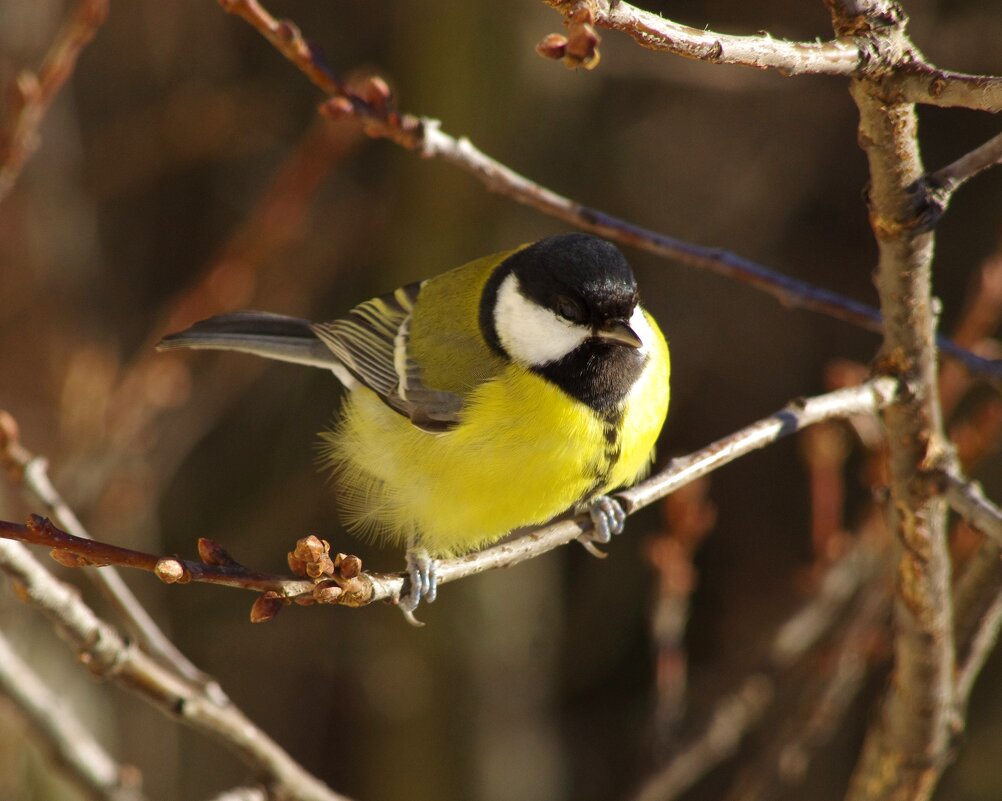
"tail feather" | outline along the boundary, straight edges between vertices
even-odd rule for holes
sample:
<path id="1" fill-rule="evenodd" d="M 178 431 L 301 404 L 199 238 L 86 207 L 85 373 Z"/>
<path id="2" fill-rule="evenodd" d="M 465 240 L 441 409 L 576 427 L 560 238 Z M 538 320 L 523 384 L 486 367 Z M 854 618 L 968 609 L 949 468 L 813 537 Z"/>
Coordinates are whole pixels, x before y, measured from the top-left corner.
<path id="1" fill-rule="evenodd" d="M 190 349 L 211 349 L 243 352 L 271 359 L 333 370 L 337 373 L 344 371 L 340 363 L 324 343 L 317 338 L 307 320 L 258 311 L 243 311 L 229 314 L 218 315 L 196 323 L 186 330 L 168 335 L 157 346 L 157 350 Z"/>

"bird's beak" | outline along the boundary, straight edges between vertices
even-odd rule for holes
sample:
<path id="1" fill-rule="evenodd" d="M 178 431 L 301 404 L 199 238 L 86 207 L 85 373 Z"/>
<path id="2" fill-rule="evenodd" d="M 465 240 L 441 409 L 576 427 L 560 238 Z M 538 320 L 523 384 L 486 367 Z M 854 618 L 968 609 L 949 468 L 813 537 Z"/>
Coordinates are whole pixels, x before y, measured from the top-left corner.
<path id="1" fill-rule="evenodd" d="M 625 320 L 606 320 L 594 330 L 594 335 L 598 338 L 633 348 L 638 348 L 642 347 L 643 343 L 641 339 Z"/>

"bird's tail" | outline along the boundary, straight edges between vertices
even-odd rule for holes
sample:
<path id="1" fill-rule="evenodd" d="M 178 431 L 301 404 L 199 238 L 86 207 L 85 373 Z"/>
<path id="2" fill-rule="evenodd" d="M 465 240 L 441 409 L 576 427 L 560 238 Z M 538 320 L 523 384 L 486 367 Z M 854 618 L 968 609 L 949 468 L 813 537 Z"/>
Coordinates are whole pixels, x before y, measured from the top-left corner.
<path id="1" fill-rule="evenodd" d="M 228 350 L 248 353 L 266 358 L 311 366 L 343 372 L 340 362 L 321 340 L 315 336 L 310 321 L 265 312 L 244 311 L 228 314 L 218 315 L 199 322 L 184 331 L 168 335 L 157 346 L 158 351 L 184 348 Z"/>

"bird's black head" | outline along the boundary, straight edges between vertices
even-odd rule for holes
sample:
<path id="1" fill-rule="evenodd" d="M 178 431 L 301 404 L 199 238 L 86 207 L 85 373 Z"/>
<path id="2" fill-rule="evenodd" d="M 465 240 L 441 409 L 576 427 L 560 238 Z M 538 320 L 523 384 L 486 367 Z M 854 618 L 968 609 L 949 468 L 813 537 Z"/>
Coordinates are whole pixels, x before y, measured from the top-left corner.
<path id="1" fill-rule="evenodd" d="M 641 372 L 646 357 L 643 341 L 630 323 L 636 320 L 639 296 L 631 268 L 620 250 L 609 242 L 587 234 L 575 233 L 550 237 L 514 252 L 498 266 L 485 287 L 480 310 L 481 328 L 487 341 L 500 353 L 538 373 L 593 408 L 605 410 L 619 403 Z"/>
<path id="2" fill-rule="evenodd" d="M 631 267 L 619 249 L 608 241 L 584 233 L 573 233 L 546 238 L 517 252 L 507 260 L 506 265 L 517 277 L 523 295 L 571 322 L 598 327 L 610 319 L 629 320 L 638 302 L 639 295 Z"/>

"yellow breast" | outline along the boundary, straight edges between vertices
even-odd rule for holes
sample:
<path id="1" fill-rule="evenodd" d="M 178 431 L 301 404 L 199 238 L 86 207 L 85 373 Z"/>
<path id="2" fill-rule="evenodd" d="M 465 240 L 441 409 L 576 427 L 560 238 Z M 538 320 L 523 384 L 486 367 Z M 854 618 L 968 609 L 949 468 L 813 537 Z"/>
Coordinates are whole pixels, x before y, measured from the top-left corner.
<path id="1" fill-rule="evenodd" d="M 667 346 L 652 319 L 648 318 L 655 335 L 644 372 L 624 402 L 615 420 L 604 418 L 532 372 L 511 364 L 469 394 L 459 425 L 444 433 L 420 431 L 364 388 L 351 393 L 338 426 L 324 437 L 337 482 L 340 508 L 347 525 L 357 533 L 403 543 L 414 533 L 432 554 L 447 555 L 476 549 L 502 537 L 517 527 L 543 523 L 577 503 L 635 480 L 649 469 L 653 447 L 667 412 L 669 367 Z"/>

